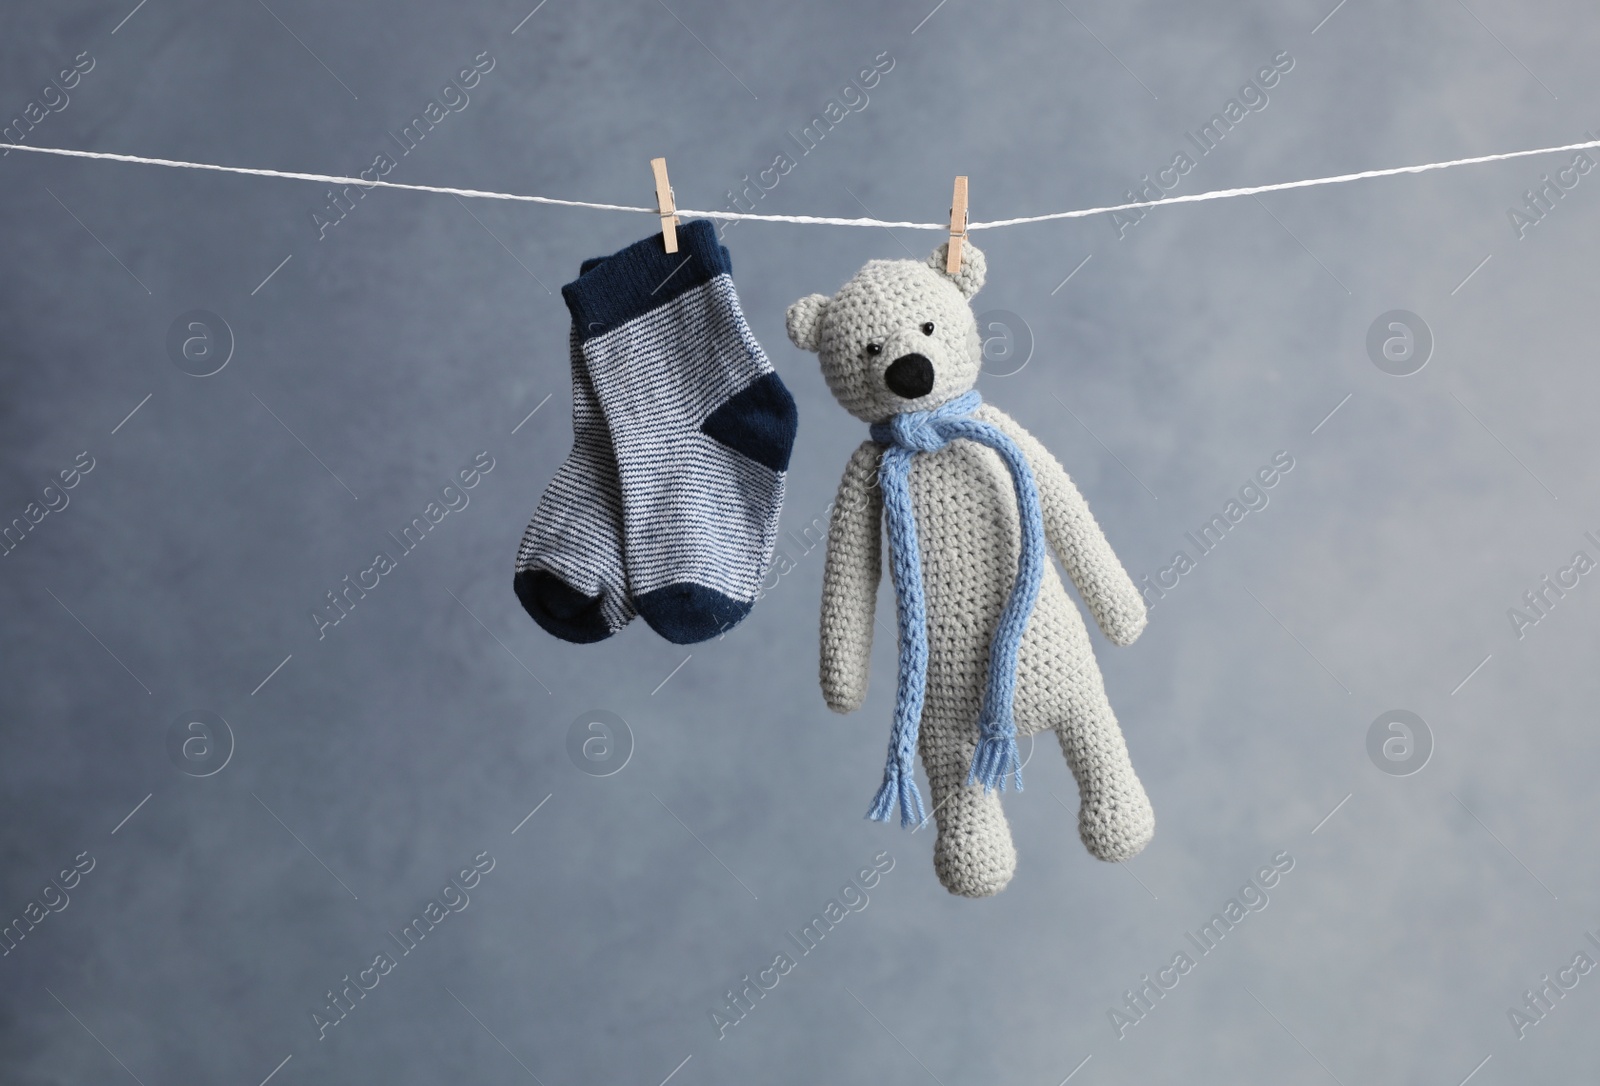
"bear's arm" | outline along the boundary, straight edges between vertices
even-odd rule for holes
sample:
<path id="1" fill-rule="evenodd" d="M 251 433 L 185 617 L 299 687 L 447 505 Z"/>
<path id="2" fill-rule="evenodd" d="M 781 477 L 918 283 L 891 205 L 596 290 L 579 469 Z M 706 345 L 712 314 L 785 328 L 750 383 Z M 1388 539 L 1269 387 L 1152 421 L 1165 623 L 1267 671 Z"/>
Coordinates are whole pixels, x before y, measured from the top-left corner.
<path id="1" fill-rule="evenodd" d="M 974 415 L 1000 428 L 1019 446 L 1032 469 L 1038 487 L 1047 539 L 1106 637 L 1117 645 L 1130 645 L 1144 629 L 1147 619 L 1145 603 L 1112 549 L 1087 504 L 1059 461 L 1030 433 L 999 409 L 984 403 Z"/>
<path id="2" fill-rule="evenodd" d="M 820 633 L 820 675 L 822 690 L 829 708 L 838 713 L 854 712 L 863 703 L 867 691 L 876 599 L 881 573 L 881 536 L 882 496 L 877 477 L 881 446 L 867 440 L 854 452 L 845 470 L 832 509 L 823 575 Z"/>

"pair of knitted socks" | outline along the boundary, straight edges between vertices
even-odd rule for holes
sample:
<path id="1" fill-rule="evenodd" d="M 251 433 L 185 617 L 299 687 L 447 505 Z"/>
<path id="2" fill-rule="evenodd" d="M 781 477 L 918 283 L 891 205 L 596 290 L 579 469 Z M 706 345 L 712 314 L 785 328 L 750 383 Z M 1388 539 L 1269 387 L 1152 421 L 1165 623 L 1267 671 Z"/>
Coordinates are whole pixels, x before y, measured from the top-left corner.
<path id="1" fill-rule="evenodd" d="M 663 637 L 678 644 L 701 642 L 730 628 L 750 611 L 771 558 L 797 420 L 795 403 L 746 324 L 731 280 L 731 263 L 709 220 L 679 227 L 679 253 L 667 254 L 658 233 L 607 257 L 584 261 L 580 276 L 561 291 L 573 318 L 571 340 L 574 446 L 546 489 L 519 548 L 514 585 L 519 600 L 541 628 L 568 641 L 587 643 L 607 638 L 638 614 Z"/>

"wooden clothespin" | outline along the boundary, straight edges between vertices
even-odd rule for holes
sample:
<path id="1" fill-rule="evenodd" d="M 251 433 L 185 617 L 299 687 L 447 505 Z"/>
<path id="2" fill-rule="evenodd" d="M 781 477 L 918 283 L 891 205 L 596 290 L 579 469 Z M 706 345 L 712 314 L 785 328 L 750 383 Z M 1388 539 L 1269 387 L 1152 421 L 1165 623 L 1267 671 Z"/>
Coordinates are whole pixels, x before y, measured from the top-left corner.
<path id="1" fill-rule="evenodd" d="M 665 250 L 668 253 L 676 253 L 678 249 L 676 230 L 678 223 L 674 197 L 668 176 L 665 157 L 659 157 L 651 160 L 656 195 Z"/>
<path id="2" fill-rule="evenodd" d="M 968 223 L 968 178 L 964 174 L 955 178 L 950 216 L 949 241 L 947 251 L 946 272 L 953 275 L 959 272 L 962 266 L 961 255 L 962 244 L 966 236 Z"/>

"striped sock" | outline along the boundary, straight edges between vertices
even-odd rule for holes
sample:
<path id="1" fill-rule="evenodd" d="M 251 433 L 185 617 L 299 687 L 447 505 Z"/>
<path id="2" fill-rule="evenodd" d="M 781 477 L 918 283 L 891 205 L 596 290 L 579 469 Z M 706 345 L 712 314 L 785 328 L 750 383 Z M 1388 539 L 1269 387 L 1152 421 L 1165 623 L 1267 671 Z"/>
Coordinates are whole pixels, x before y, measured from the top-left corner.
<path id="1" fill-rule="evenodd" d="M 622 512 L 621 489 L 609 433 L 582 359 L 577 328 L 570 336 L 574 442 L 572 450 L 547 487 L 518 549 L 514 586 L 517 596 L 533 619 L 548 632 L 569 642 L 590 643 L 609 637 L 634 617 L 622 557 Z M 585 261 L 580 271 L 588 272 L 601 263 L 600 259 Z"/>
<path id="2" fill-rule="evenodd" d="M 680 645 L 709 639 L 740 621 L 751 609 L 772 556 L 796 420 L 795 404 L 745 322 L 731 278 L 731 263 L 710 222 L 701 219 L 678 228 L 680 253 L 666 254 L 659 234 L 633 244 L 562 289 L 582 342 L 582 357 L 609 428 L 621 482 L 624 550 L 633 605 L 657 633 Z"/>

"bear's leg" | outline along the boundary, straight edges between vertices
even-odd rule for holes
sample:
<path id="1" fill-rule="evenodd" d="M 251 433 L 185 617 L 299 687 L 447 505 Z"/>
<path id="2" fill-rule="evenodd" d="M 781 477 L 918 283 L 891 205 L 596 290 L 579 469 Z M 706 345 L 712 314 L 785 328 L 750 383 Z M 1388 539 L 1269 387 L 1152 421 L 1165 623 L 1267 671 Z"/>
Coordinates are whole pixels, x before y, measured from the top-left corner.
<path id="1" fill-rule="evenodd" d="M 976 741 L 976 723 L 971 721 L 936 721 L 923 718 L 919 740 L 922 761 L 930 780 L 937 833 L 933 863 L 939 880 L 952 894 L 975 898 L 991 896 L 1005 888 L 1015 871 L 1016 853 L 998 792 L 985 793 L 982 785 L 966 785 Z"/>
<path id="2" fill-rule="evenodd" d="M 1055 729 L 1080 793 L 1079 836 L 1091 854 L 1102 860 L 1113 862 L 1129 859 L 1141 851 L 1154 834 L 1154 813 L 1144 789 L 1133 768 L 1122 732 L 1107 698 L 1099 672 L 1092 662 L 1078 674 L 1070 692 L 1067 719 Z"/>

